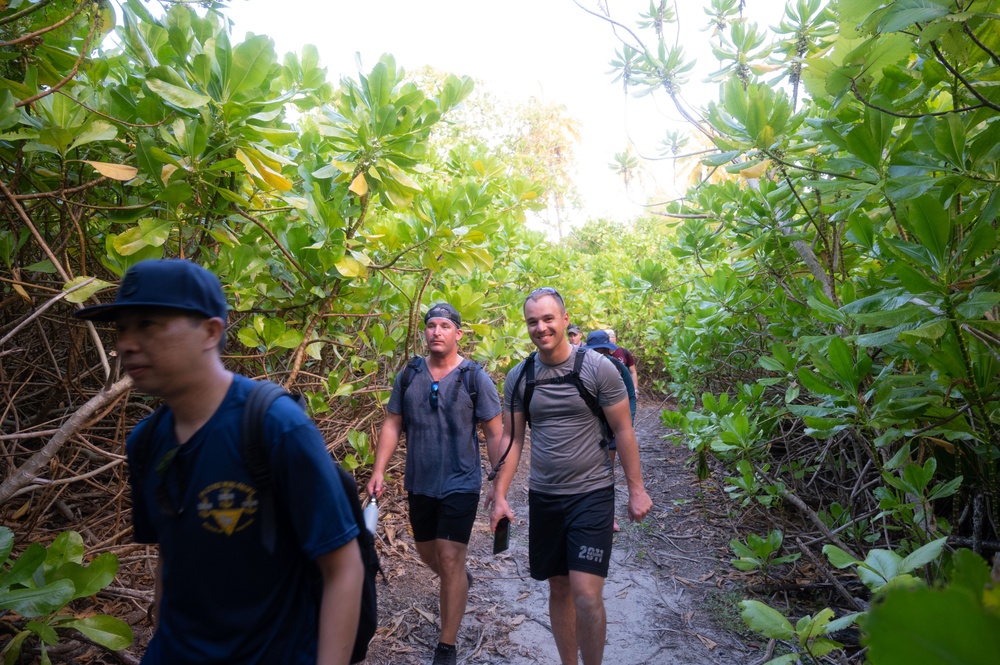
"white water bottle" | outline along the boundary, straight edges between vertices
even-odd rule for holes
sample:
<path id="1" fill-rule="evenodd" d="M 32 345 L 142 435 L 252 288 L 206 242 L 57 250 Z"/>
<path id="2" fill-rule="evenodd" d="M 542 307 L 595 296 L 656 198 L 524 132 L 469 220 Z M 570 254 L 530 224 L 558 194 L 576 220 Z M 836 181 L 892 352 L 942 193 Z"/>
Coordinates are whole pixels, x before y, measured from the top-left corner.
<path id="1" fill-rule="evenodd" d="M 374 535 L 376 531 L 379 509 L 374 495 L 373 494 L 363 511 L 363 517 L 365 525 L 368 531 Z"/>

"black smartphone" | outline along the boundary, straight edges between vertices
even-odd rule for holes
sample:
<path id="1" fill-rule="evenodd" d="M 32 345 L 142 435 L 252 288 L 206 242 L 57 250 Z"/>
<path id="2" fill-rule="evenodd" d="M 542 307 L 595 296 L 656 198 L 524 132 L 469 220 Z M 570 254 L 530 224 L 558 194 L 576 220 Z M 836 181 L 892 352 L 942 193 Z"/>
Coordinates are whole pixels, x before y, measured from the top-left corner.
<path id="1" fill-rule="evenodd" d="M 509 546 L 510 522 L 506 516 L 499 520 L 494 534 L 493 553 L 495 555 L 507 550 Z"/>

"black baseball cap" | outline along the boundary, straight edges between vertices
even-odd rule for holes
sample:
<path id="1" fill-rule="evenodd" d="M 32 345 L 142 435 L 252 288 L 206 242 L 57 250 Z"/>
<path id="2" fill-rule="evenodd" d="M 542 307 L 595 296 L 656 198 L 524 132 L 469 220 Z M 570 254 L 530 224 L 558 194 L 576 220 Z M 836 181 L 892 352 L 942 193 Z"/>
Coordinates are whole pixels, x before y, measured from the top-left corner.
<path id="1" fill-rule="evenodd" d="M 610 342 L 610 338 L 607 332 L 603 330 L 595 330 L 588 335 L 585 346 L 586 348 L 593 349 L 603 348 L 613 352 L 619 348 L 619 347 Z"/>
<path id="2" fill-rule="evenodd" d="M 582 334 L 582 332 L 579 325 L 575 324 L 571 324 L 566 329 L 567 333 L 573 333 L 573 332 L 577 333 Z"/>
<path id="3" fill-rule="evenodd" d="M 425 315 L 424 320 L 425 325 L 433 318 L 443 318 L 452 321 L 456 327 L 461 328 L 461 317 L 459 313 L 454 307 L 449 304 L 444 302 L 432 304 Z"/>
<path id="4" fill-rule="evenodd" d="M 220 281 L 212 272 L 188 260 L 176 259 L 141 260 L 126 271 L 114 302 L 93 306 L 74 312 L 75 317 L 87 320 L 104 321 L 114 321 L 123 309 L 139 307 L 169 308 L 202 314 L 208 318 L 219 318 L 226 323 L 228 306 Z"/>

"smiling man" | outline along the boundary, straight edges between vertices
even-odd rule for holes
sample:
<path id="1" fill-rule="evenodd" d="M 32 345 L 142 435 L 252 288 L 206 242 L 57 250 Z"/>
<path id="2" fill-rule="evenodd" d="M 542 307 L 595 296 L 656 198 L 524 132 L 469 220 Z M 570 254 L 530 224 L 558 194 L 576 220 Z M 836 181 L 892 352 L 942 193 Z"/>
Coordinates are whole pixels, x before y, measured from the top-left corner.
<path id="1" fill-rule="evenodd" d="M 433 661 L 434 665 L 455 665 L 457 659 L 456 642 L 473 576 L 466 570 L 466 555 L 477 510 L 482 482 L 481 463 L 477 424 L 482 423 L 488 446 L 496 448 L 502 431 L 501 406 L 495 384 L 479 365 L 462 357 L 457 350 L 463 335 L 460 313 L 448 303 L 436 303 L 426 312 L 424 332 L 428 356 L 413 358 L 395 380 L 377 446 L 374 467 L 367 491 L 380 498 L 385 489 L 385 472 L 404 431 L 407 443 L 404 481 L 415 544 L 422 561 L 440 578 L 440 635 Z"/>
<path id="2" fill-rule="evenodd" d="M 544 287 L 531 292 L 522 307 L 528 333 L 537 351 L 509 372 L 504 387 L 504 431 L 499 447 L 489 449 L 490 459 L 498 470 L 491 498 L 491 525 L 494 529 L 501 518 L 515 519 L 506 497 L 523 449 L 526 426 L 531 427 L 531 456 L 529 480 L 529 558 L 531 578 L 549 583 L 551 627 L 563 665 L 576 665 L 581 656 L 585 665 L 601 664 L 608 625 L 602 594 L 609 567 L 614 523 L 614 481 L 602 419 L 615 436 L 628 487 L 628 515 L 633 522 L 642 521 L 653 505 L 643 485 L 639 456 L 625 387 L 617 369 L 599 353 L 571 345 L 565 336 L 569 321 L 562 296 L 555 289 Z"/>
<path id="3" fill-rule="evenodd" d="M 347 665 L 358 625 L 364 569 L 357 541 L 358 526 L 322 436 L 302 409 L 290 399 L 277 399 L 265 413 L 263 442 L 276 513 L 271 540 L 266 538 L 260 509 L 261 494 L 247 465 L 240 418 L 255 382 L 226 370 L 221 357 L 227 321 L 227 303 L 219 280 L 210 271 L 185 260 L 146 260 L 128 269 L 114 302 L 81 309 L 76 317 L 115 323 L 118 332 L 117 353 L 137 390 L 162 398 L 165 407 L 137 425 L 127 440 L 135 541 L 159 545 L 153 614 L 158 624 L 141 663 L 178 665 L 215 663 L 265 665 L 270 663 Z"/>

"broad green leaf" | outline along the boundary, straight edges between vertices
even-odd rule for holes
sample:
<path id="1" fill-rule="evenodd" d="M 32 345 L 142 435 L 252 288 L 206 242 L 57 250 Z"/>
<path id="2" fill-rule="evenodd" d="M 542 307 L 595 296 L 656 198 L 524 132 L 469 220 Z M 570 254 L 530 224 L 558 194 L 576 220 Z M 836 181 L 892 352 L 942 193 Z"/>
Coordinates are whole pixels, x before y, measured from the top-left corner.
<path id="1" fill-rule="evenodd" d="M 113 243 L 116 250 L 123 256 L 129 256 L 147 247 L 161 247 L 168 239 L 174 223 L 169 219 L 149 218 L 139 219 L 137 225 L 116 236 Z"/>
<path id="2" fill-rule="evenodd" d="M 85 566 L 74 563 L 63 564 L 53 575 L 53 579 L 68 579 L 75 585 L 75 598 L 85 597 L 93 595 L 110 584 L 113 580 L 118 568 L 118 559 L 113 553 L 102 553 L 93 559 L 89 565 Z"/>
<path id="3" fill-rule="evenodd" d="M 933 0 L 895 0 L 889 7 L 880 19 L 878 26 L 880 32 L 889 33 L 901 31 L 917 23 L 924 23 L 945 16 L 949 13 L 949 8 Z"/>
<path id="4" fill-rule="evenodd" d="M 98 141 L 106 141 L 115 139 L 118 133 L 116 127 L 107 122 L 101 120 L 97 120 L 87 124 L 83 130 L 77 134 L 69 148 L 71 150 L 85 144 Z"/>
<path id="5" fill-rule="evenodd" d="M 13 610 L 25 617 L 39 617 L 61 609 L 74 597 L 74 584 L 68 580 L 58 580 L 38 588 L 10 589 L 0 588 L 0 609 L 8 609 Z"/>
<path id="6" fill-rule="evenodd" d="M 57 570 L 65 563 L 82 563 L 84 551 L 84 541 L 78 532 L 68 530 L 61 532 L 47 549 L 45 564 L 47 572 Z"/>
<path id="7" fill-rule="evenodd" d="M 32 578 L 37 570 L 45 563 L 46 549 L 39 543 L 32 543 L 14 562 L 8 571 L 0 570 L 0 589 L 23 583 Z"/>
<path id="8" fill-rule="evenodd" d="M 211 101 L 210 97 L 194 91 L 189 88 L 185 88 L 156 78 L 147 78 L 146 83 L 148 87 L 165 101 L 175 106 L 188 109 L 199 108 L 206 105 Z"/>
<path id="9" fill-rule="evenodd" d="M 74 629 L 85 635 L 89 639 L 111 650 L 120 650 L 129 647 L 133 641 L 133 634 L 130 626 L 122 620 L 106 615 L 97 615 L 81 619 L 75 619 L 64 623 L 61 627 Z"/>
<path id="10" fill-rule="evenodd" d="M 37 621 L 30 621 L 24 626 L 29 630 L 37 634 L 44 643 L 50 646 L 58 644 L 59 638 L 55 629 L 48 624 Z"/>
<path id="11" fill-rule="evenodd" d="M 899 568 L 900 572 L 907 573 L 923 566 L 935 560 L 940 556 L 947 541 L 947 537 L 943 537 L 926 544 L 910 554 L 900 563 Z"/>
<path id="12" fill-rule="evenodd" d="M 1000 617 L 982 607 L 974 596 L 963 589 L 949 588 L 941 590 L 926 589 L 900 590 L 889 591 L 879 603 L 873 605 L 866 618 L 861 621 L 870 653 L 870 661 L 885 665 L 995 665 L 1000 648 Z"/>
<path id="13" fill-rule="evenodd" d="M 827 557 L 831 564 L 835 567 L 839 569 L 847 568 L 858 563 L 858 560 L 853 557 L 837 546 L 831 545 L 827 545 L 823 547 L 822 551 Z"/>
<path id="14" fill-rule="evenodd" d="M 763 603 L 753 600 L 744 600 L 739 603 L 743 608 L 741 615 L 747 625 L 753 630 L 769 638 L 783 640 L 793 639 L 795 634 L 791 623 L 777 611 Z"/>
<path id="15" fill-rule="evenodd" d="M 258 88 L 265 80 L 272 66 L 277 60 L 271 39 L 264 35 L 258 35 L 250 38 L 233 48 L 232 65 L 226 85 L 226 101 L 232 100 L 236 96 Z"/>
<path id="16" fill-rule="evenodd" d="M 4 526 L 0 526 L 0 566 L 3 566 L 7 561 L 13 549 L 14 541 L 14 532 L 9 528 Z M 0 576 L 0 583 L 4 579 Z M 0 568 L 0 572 L 4 569 Z"/>

